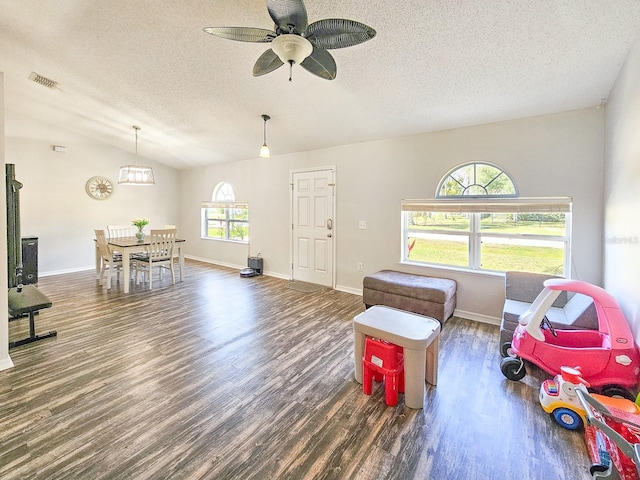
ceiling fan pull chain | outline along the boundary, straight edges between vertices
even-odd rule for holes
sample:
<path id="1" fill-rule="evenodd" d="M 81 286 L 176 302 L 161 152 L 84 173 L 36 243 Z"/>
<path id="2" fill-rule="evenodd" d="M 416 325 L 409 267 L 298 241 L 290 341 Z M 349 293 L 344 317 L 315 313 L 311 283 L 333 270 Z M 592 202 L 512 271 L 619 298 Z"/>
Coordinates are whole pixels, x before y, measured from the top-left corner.
<path id="1" fill-rule="evenodd" d="M 292 79 L 292 68 L 294 63 L 293 60 L 289 60 L 289 62 L 288 62 L 290 66 L 290 73 L 289 80 L 291 83 Z"/>

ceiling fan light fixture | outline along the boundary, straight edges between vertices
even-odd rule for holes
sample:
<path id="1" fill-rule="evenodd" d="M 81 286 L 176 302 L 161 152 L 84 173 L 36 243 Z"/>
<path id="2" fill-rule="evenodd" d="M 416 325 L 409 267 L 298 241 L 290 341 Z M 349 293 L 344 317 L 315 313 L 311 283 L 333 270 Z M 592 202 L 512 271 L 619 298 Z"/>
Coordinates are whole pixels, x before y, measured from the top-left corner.
<path id="1" fill-rule="evenodd" d="M 313 51 L 313 46 L 309 40 L 297 34 L 281 34 L 272 40 L 271 45 L 272 50 L 275 52 L 283 63 L 290 63 L 301 64 L 306 58 L 310 56 Z"/>
<path id="2" fill-rule="evenodd" d="M 136 165 L 127 165 L 120 167 L 118 183 L 122 185 L 154 185 L 155 181 L 152 168 L 148 166 L 140 166 Z M 138 151 L 138 132 L 141 128 L 134 125 L 132 127 L 135 131 L 135 154 L 137 159 Z"/>

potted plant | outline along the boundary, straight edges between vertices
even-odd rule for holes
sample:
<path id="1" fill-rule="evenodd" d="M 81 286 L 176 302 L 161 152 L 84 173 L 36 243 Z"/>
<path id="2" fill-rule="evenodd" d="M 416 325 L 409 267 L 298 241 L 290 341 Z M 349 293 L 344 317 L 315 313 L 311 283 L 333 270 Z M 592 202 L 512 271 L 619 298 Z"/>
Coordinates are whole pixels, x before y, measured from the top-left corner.
<path id="1" fill-rule="evenodd" d="M 132 219 L 132 224 L 138 228 L 138 233 L 137 231 L 135 235 L 139 242 L 143 240 L 145 235 L 143 230 L 145 226 L 149 224 L 149 219 L 143 218 L 137 218 L 133 220 Z"/>

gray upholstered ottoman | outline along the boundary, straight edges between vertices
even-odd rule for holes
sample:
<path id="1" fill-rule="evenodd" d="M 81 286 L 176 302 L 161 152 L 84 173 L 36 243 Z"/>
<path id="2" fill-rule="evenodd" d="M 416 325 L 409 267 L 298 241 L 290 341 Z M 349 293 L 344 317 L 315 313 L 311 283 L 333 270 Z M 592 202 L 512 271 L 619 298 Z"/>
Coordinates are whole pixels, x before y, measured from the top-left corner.
<path id="1" fill-rule="evenodd" d="M 363 282 L 363 302 L 367 308 L 373 305 L 383 305 L 436 318 L 443 324 L 454 312 L 456 305 L 456 291 L 457 285 L 454 280 L 411 274 L 389 270 L 383 270 L 364 277 Z"/>

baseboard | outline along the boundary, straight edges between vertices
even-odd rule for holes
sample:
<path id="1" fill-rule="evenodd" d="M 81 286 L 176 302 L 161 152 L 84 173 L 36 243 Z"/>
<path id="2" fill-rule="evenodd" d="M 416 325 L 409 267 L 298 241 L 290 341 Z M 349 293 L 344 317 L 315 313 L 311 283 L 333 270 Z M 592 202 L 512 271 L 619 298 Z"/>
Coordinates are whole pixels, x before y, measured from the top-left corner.
<path id="1" fill-rule="evenodd" d="M 483 323 L 499 326 L 501 322 L 500 318 L 476 313 L 462 310 L 456 308 L 453 315 L 462 318 Z"/>
<path id="2" fill-rule="evenodd" d="M 189 259 L 197 261 L 204 263 L 240 270 L 247 268 L 246 265 L 240 265 L 224 262 L 214 261 L 210 259 L 197 257 L 190 255 L 185 255 L 185 259 Z"/>
<path id="3" fill-rule="evenodd" d="M 38 272 L 38 277 L 44 277 L 63 274 L 80 272 L 90 270 L 95 270 L 95 265 L 87 266 L 69 269 L 60 270 L 44 272 Z"/>
<path id="4" fill-rule="evenodd" d="M 335 290 L 355 295 L 361 296 L 363 295 L 362 290 L 363 289 L 354 288 L 340 285 L 336 285 Z"/>
<path id="5" fill-rule="evenodd" d="M 9 355 L 8 354 L 5 358 L 1 359 L 0 360 L 0 371 L 14 367 L 14 365 Z"/>
<path id="6" fill-rule="evenodd" d="M 245 265 L 240 265 L 228 263 L 224 262 L 214 261 L 210 259 L 201 258 L 189 255 L 185 255 L 185 258 L 198 261 L 209 264 L 214 265 L 241 270 L 248 267 Z M 263 275 L 277 278 L 285 280 L 290 280 L 290 277 L 288 275 L 284 275 L 277 272 L 268 271 L 264 270 Z"/>
<path id="7" fill-rule="evenodd" d="M 290 276 L 288 275 L 284 275 L 277 272 L 267 271 L 266 270 L 262 273 L 266 276 L 268 276 L 284 280 L 291 280 Z"/>

